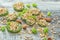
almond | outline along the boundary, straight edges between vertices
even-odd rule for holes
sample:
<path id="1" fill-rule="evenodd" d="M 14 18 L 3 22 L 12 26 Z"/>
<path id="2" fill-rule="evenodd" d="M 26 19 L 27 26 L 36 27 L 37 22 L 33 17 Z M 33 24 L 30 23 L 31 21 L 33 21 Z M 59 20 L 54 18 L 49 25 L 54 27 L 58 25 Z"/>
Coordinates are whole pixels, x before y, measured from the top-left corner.
<path id="1" fill-rule="evenodd" d="M 53 39 L 49 37 L 48 40 L 52 40 Z"/>
<path id="2" fill-rule="evenodd" d="M 22 20 L 17 19 L 16 22 L 21 23 L 22 23 Z"/>
<path id="3" fill-rule="evenodd" d="M 25 25 L 22 25 L 23 29 L 25 29 L 29 26 L 27 24 L 23 24 Z"/>
<path id="4" fill-rule="evenodd" d="M 47 22 L 51 22 L 53 20 L 50 18 L 44 18 Z"/>

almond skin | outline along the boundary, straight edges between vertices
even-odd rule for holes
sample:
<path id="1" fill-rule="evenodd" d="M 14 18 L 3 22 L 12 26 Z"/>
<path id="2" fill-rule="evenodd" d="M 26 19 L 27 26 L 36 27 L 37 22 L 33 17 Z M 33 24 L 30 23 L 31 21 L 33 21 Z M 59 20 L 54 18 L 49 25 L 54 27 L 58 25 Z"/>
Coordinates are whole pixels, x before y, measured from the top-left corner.
<path id="1" fill-rule="evenodd" d="M 44 18 L 47 22 L 51 22 L 53 20 L 50 18 Z"/>

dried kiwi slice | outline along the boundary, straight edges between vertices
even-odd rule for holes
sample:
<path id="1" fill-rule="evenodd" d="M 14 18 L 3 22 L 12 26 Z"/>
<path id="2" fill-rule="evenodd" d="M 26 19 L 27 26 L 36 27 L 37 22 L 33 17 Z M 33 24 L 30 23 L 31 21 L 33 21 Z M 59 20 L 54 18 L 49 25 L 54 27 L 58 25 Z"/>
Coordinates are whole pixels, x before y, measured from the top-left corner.
<path id="1" fill-rule="evenodd" d="M 7 19 L 8 20 L 13 21 L 17 19 L 17 16 L 14 12 L 13 14 L 8 14 Z"/>
<path id="2" fill-rule="evenodd" d="M 39 15 L 40 14 L 40 10 L 36 8 L 33 8 L 28 11 L 31 13 L 33 14 L 31 15 Z"/>
<path id="3" fill-rule="evenodd" d="M 24 8 L 24 4 L 21 2 L 17 2 L 19 3 L 15 3 L 13 6 L 14 10 L 17 11 L 22 11 Z"/>
<path id="4" fill-rule="evenodd" d="M 31 26 L 35 23 L 35 21 L 32 17 L 31 19 L 26 19 L 26 23 Z"/>
<path id="5" fill-rule="evenodd" d="M 22 28 L 21 26 L 22 25 L 17 22 L 10 21 L 12 22 L 7 22 L 7 26 L 6 27 L 8 31 L 12 33 L 16 33 L 20 32 Z"/>
<path id="6" fill-rule="evenodd" d="M 6 16 L 8 14 L 8 10 L 5 8 L 0 7 L 0 16 Z"/>
<path id="7" fill-rule="evenodd" d="M 45 27 L 49 24 L 45 21 L 47 20 L 42 19 L 37 21 L 38 25 L 43 26 L 41 27 Z"/>

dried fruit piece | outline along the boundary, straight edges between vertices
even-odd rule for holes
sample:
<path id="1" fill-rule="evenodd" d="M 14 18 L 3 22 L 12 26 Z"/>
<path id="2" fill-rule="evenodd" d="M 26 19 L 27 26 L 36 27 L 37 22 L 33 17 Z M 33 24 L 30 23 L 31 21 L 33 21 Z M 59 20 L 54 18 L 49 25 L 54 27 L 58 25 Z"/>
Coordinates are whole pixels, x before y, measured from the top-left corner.
<path id="1" fill-rule="evenodd" d="M 30 8 L 28 12 L 32 14 L 33 15 L 39 15 L 41 11 L 40 10 L 36 8 L 32 8 L 31 10 Z"/>
<path id="2" fill-rule="evenodd" d="M 47 21 L 42 19 L 37 21 L 38 25 L 43 26 L 41 27 L 45 27 L 49 24 L 46 22 Z"/>
<path id="3" fill-rule="evenodd" d="M 20 2 L 16 3 L 13 5 L 14 10 L 18 11 L 22 11 L 24 8 L 24 3 Z"/>
<path id="4" fill-rule="evenodd" d="M 35 3 L 32 4 L 33 7 L 37 7 L 37 4 Z"/>
<path id="5" fill-rule="evenodd" d="M 13 19 L 13 21 L 17 19 L 17 15 L 14 13 L 10 14 L 7 15 L 7 20 L 8 20 L 12 21 Z"/>
<path id="6" fill-rule="evenodd" d="M 21 16 L 19 17 L 23 16 L 23 15 L 27 10 L 27 8 L 24 8 L 22 12 L 18 12 L 18 16 Z"/>
<path id="7" fill-rule="evenodd" d="M 30 19 L 26 19 L 26 23 L 31 26 L 35 23 L 35 20 L 32 18 L 28 18 Z"/>
<path id="8" fill-rule="evenodd" d="M 0 16 L 5 16 L 9 13 L 8 12 L 7 8 L 4 8 L 0 7 Z"/>
<path id="9" fill-rule="evenodd" d="M 27 7 L 30 8 L 30 4 L 26 4 Z"/>
<path id="10" fill-rule="evenodd" d="M 48 28 L 46 28 L 48 27 L 44 28 L 43 32 L 46 34 L 47 32 L 48 34 Z"/>
<path id="11" fill-rule="evenodd" d="M 6 27 L 8 31 L 12 33 L 16 33 L 20 32 L 22 28 L 21 26 L 22 25 L 17 22 L 11 21 L 12 22 L 8 22 Z"/>
<path id="12" fill-rule="evenodd" d="M 32 33 L 35 34 L 37 34 L 37 32 L 36 28 L 33 27 L 32 29 Z"/>
<path id="13" fill-rule="evenodd" d="M 5 31 L 5 27 L 1 27 L 1 31 L 4 32 Z"/>
<path id="14" fill-rule="evenodd" d="M 47 15 L 50 16 L 51 16 L 51 12 L 48 12 Z"/>

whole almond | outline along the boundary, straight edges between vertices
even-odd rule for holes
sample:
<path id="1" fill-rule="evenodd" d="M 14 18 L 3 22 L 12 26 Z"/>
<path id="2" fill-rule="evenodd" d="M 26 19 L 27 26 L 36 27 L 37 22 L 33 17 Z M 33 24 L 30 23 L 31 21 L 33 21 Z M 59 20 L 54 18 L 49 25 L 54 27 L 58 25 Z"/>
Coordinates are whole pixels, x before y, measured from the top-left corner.
<path id="1" fill-rule="evenodd" d="M 50 18 L 44 18 L 47 22 L 51 22 L 53 20 Z"/>
<path id="2" fill-rule="evenodd" d="M 21 23 L 22 23 L 22 20 L 17 19 L 16 22 Z"/>
<path id="3" fill-rule="evenodd" d="M 52 40 L 52 38 L 48 38 L 48 40 Z"/>
<path id="4" fill-rule="evenodd" d="M 23 29 L 25 29 L 29 26 L 27 24 L 23 24 L 25 25 L 22 25 Z"/>

